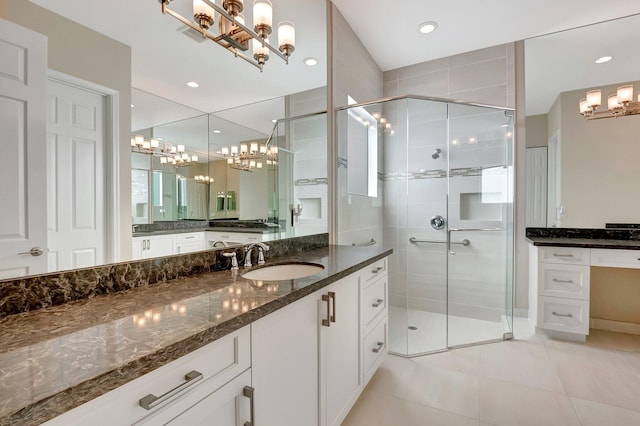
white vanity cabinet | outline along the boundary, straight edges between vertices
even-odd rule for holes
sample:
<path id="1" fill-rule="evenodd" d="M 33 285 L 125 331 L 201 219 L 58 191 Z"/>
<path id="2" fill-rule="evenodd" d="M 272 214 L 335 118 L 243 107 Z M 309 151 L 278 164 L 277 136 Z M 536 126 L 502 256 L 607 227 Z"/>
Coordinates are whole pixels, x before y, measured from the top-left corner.
<path id="1" fill-rule="evenodd" d="M 264 242 L 273 239 L 274 235 L 273 233 L 262 233 L 240 232 L 218 231 L 205 231 L 206 234 L 207 248 L 211 248 L 213 243 L 220 241 L 230 244 L 250 244 L 254 242 Z"/>
<path id="2" fill-rule="evenodd" d="M 175 250 L 175 237 L 172 235 L 155 235 L 157 236 L 137 237 L 132 237 L 132 256 L 134 260 L 173 255 Z"/>
<path id="3" fill-rule="evenodd" d="M 207 249 L 206 245 L 205 236 L 204 232 L 194 232 L 190 233 L 183 233 L 175 235 L 176 241 L 176 254 L 181 254 L 193 252 L 200 251 Z"/>
<path id="4" fill-rule="evenodd" d="M 181 425 L 209 424 L 213 415 L 220 415 L 222 420 L 215 423 L 224 426 L 236 426 L 250 420 L 251 415 L 250 408 L 251 397 L 245 396 L 245 387 L 251 390 L 251 378 L 250 327 L 246 326 L 240 329 L 101 396 L 45 423 L 48 426 L 90 425 L 101 426 L 141 424 L 156 425 L 172 424 Z"/>
<path id="5" fill-rule="evenodd" d="M 388 259 L 385 258 L 365 268 L 361 273 L 361 332 L 363 336 L 363 361 L 364 387 L 367 384 L 380 365 L 387 352 L 388 344 Z"/>

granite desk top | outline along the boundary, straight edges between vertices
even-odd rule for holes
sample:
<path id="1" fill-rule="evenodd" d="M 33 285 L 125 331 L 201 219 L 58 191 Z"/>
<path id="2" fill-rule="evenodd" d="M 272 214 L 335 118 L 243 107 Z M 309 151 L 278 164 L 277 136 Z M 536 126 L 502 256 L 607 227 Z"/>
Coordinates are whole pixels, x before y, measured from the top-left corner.
<path id="1" fill-rule="evenodd" d="M 322 264 L 326 269 L 312 276 L 295 280 L 258 282 L 241 278 L 242 270 L 235 273 L 229 270 L 206 273 L 147 287 L 9 316 L 0 320 L 0 425 L 39 424 L 101 395 L 176 359 L 299 299 L 390 254 L 391 250 L 378 247 L 329 246 L 286 257 L 268 259 L 267 266 L 284 262 L 312 262 Z"/>
<path id="2" fill-rule="evenodd" d="M 626 240 L 604 239 L 574 238 L 533 237 L 527 237 L 527 240 L 535 246 L 575 247 L 588 248 L 617 249 L 640 250 L 640 240 Z"/>

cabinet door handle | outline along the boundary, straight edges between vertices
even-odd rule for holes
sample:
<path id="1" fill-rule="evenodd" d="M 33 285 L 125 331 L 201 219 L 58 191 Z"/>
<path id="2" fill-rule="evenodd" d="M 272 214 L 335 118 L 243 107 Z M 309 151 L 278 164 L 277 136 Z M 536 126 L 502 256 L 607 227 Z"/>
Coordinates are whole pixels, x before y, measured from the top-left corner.
<path id="1" fill-rule="evenodd" d="M 553 253 L 553 256 L 556 257 L 573 257 L 573 254 L 561 254 Z"/>
<path id="2" fill-rule="evenodd" d="M 244 386 L 243 391 L 243 396 L 247 397 L 250 401 L 250 420 L 244 423 L 244 426 L 253 426 L 255 425 L 255 421 L 254 398 L 254 388 L 249 386 Z"/>
<path id="3" fill-rule="evenodd" d="M 384 342 L 377 342 L 377 346 L 371 350 L 375 353 L 381 352 L 380 351 L 384 346 Z"/>
<path id="4" fill-rule="evenodd" d="M 330 298 L 328 294 L 323 294 L 321 300 L 322 298 L 322 301 L 327 303 L 327 318 L 322 320 L 322 325 L 328 327 L 330 327 L 330 321 L 331 317 L 330 312 Z"/>
<path id="5" fill-rule="evenodd" d="M 372 272 L 372 273 L 376 274 L 385 268 L 381 267 L 378 267 L 370 272 Z"/>
<path id="6" fill-rule="evenodd" d="M 148 394 L 148 395 L 139 400 L 139 405 L 147 410 L 150 410 L 187 389 L 203 378 L 203 374 L 194 370 L 185 375 L 185 382 L 170 390 L 158 397 L 152 394 Z"/>
<path id="7" fill-rule="evenodd" d="M 147 242 L 147 249 L 150 249 L 150 239 L 148 239 Z"/>
<path id="8" fill-rule="evenodd" d="M 372 307 L 376 308 L 380 306 L 384 301 L 383 299 L 377 299 L 377 301 L 376 302 L 372 304 Z"/>
<path id="9" fill-rule="evenodd" d="M 572 314 L 570 313 L 566 314 L 562 314 L 554 311 L 554 312 L 551 313 L 555 316 L 564 317 L 573 318 Z"/>
<path id="10" fill-rule="evenodd" d="M 187 239 L 193 239 L 196 237 L 194 236 L 188 236 L 183 238 Z"/>
<path id="11" fill-rule="evenodd" d="M 334 292 L 328 292 L 329 297 L 332 299 L 332 303 L 333 313 L 330 318 L 331 322 L 336 322 L 336 293 Z"/>
<path id="12" fill-rule="evenodd" d="M 574 281 L 572 280 L 558 280 L 560 279 L 553 278 L 552 281 L 558 283 L 574 283 Z"/>

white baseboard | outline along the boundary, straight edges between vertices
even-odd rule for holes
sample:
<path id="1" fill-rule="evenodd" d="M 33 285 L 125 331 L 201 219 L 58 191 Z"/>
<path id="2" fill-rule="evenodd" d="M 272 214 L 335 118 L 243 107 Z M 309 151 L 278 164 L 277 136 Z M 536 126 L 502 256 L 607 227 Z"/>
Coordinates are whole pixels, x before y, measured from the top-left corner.
<path id="1" fill-rule="evenodd" d="M 609 331 L 626 333 L 631 334 L 640 335 L 640 324 L 635 323 L 631 323 L 616 321 L 601 319 L 594 318 L 590 318 L 590 328 Z"/>

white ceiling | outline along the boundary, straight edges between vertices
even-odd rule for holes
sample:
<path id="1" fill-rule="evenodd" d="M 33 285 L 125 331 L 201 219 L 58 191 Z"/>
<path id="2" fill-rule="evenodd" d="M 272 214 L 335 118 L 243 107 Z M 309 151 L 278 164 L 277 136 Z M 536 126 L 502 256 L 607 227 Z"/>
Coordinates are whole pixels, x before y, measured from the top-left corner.
<path id="1" fill-rule="evenodd" d="M 199 111 L 218 111 L 326 85 L 325 0 L 274 0 L 274 23 L 291 19 L 296 25 L 296 50 L 288 67 L 277 57 L 272 57 L 263 73 L 211 42 L 198 43 L 178 32 L 184 27 L 173 18 L 161 14 L 158 0 L 32 0 L 33 2 L 85 25 L 132 47 L 132 85 L 147 93 L 153 93 Z M 412 64 L 629 15 L 640 12 L 640 0 L 538 0 L 534 1 L 512 0 L 459 0 L 455 1 L 405 0 L 394 2 L 382 0 L 333 0 L 382 69 L 389 70 Z M 579 77 L 593 73 L 576 71 L 585 69 L 582 60 L 572 56 L 561 65 L 557 60 L 551 73 L 539 73 L 532 79 L 527 76 L 528 88 L 551 96 L 552 81 L 571 81 L 582 87 L 598 83 L 579 83 Z M 540 50 L 548 51 L 553 47 L 560 49 L 555 55 L 561 58 L 563 53 L 585 52 L 586 59 L 592 60 L 593 53 L 586 47 L 594 43 L 583 41 L 564 49 L 557 41 Z M 418 24 L 428 20 L 438 21 L 437 32 L 423 36 L 417 30 Z M 174 0 L 170 5 L 188 17 L 191 13 L 191 0 Z M 318 57 L 321 63 L 312 69 L 303 65 L 301 60 L 308 56 Z M 527 109 L 528 113 L 543 111 L 548 100 L 542 100 Z M 184 83 L 191 80 L 199 81 L 201 88 L 189 89 Z M 607 35 L 621 42 L 620 33 L 614 29 Z M 536 59 L 534 63 L 541 63 L 537 70 L 550 68 Z M 246 14 L 250 23 L 251 8 L 247 7 Z M 533 89 L 530 81 L 538 83 Z"/>

